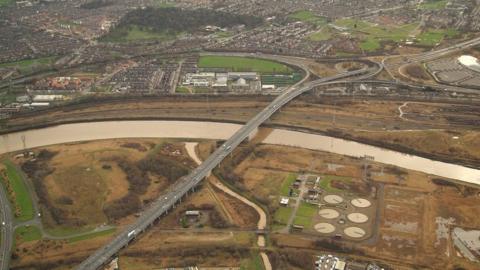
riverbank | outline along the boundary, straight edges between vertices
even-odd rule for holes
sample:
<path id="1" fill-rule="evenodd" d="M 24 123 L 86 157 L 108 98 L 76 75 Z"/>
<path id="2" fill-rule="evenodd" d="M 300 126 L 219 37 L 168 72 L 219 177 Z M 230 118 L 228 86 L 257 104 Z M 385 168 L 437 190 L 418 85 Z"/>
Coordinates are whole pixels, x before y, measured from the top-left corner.
<path id="1" fill-rule="evenodd" d="M 14 152 L 27 148 L 33 148 L 42 146 L 72 142 L 119 138 L 164 138 L 201 139 L 223 140 L 227 139 L 242 126 L 237 124 L 210 122 L 176 121 L 110 121 L 108 122 L 97 122 L 70 124 L 7 134 L 0 137 L 0 153 Z M 352 149 L 352 143 L 341 139 L 309 133 L 282 129 L 278 129 L 274 132 L 290 135 L 274 139 L 267 138 L 264 142 L 282 145 L 291 145 L 346 155 L 360 158 L 366 155 L 371 156 L 378 162 L 389 164 L 435 175 L 478 185 L 480 184 L 480 170 L 443 162 L 437 161 L 380 148 L 365 144 L 356 144 Z M 330 147 L 330 141 L 335 141 L 336 147 Z M 398 162 L 402 159 L 406 162 Z"/>
<path id="2" fill-rule="evenodd" d="M 480 141 L 480 130 L 476 124 L 479 104 L 464 104 L 456 102 L 422 101 L 411 102 L 404 110 L 403 119 L 398 117 L 398 108 L 405 100 L 384 100 L 372 97 L 367 100 L 353 100 L 348 97 L 319 97 L 303 96 L 289 104 L 265 123 L 263 127 L 282 128 L 330 136 L 359 142 L 423 157 L 476 168 L 480 168 L 480 146 L 475 142 Z M 109 99 L 69 105 L 68 107 L 51 108 L 44 111 L 27 113 L 3 123 L 1 134 L 72 123 L 107 121 L 144 120 L 197 121 L 243 124 L 251 118 L 271 101 L 270 96 L 211 96 L 191 97 L 175 96 L 177 97 L 127 98 Z M 428 116 L 421 112 L 420 108 L 424 109 Z M 456 136 L 460 140 L 451 140 Z"/>
<path id="3" fill-rule="evenodd" d="M 372 139 L 367 136 L 356 136 L 354 132 L 350 132 L 340 129 L 323 129 L 311 128 L 294 124 L 286 124 L 269 122 L 261 126 L 276 129 L 284 129 L 301 132 L 327 136 L 346 140 L 353 141 L 407 154 L 414 155 L 429 159 L 455 164 L 472 168 L 480 168 L 480 159 L 468 159 L 455 155 L 437 152 L 426 152 L 412 146 L 393 143 L 383 140 Z M 98 117 L 81 119 L 76 120 L 62 119 L 56 121 L 27 125 L 6 130 L 0 130 L 0 136 L 7 135 L 11 133 L 16 133 L 53 127 L 62 125 L 97 122 L 126 121 L 186 121 L 223 123 L 239 125 L 245 124 L 245 121 L 240 120 L 207 118 L 199 117 L 170 117 L 142 116 L 102 117 Z M 415 132 L 422 132 L 422 128 L 417 130 L 407 130 L 402 132 L 408 133 Z M 399 134 L 403 130 L 391 131 Z M 432 130 L 424 130 L 427 132 Z"/>

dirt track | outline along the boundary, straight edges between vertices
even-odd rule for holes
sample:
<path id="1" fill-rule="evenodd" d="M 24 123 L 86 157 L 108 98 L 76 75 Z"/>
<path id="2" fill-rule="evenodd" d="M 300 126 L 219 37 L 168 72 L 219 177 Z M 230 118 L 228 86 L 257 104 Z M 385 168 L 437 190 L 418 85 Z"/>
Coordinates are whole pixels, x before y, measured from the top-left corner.
<path id="1" fill-rule="evenodd" d="M 242 196 L 236 193 L 221 183 L 218 179 L 214 177 L 210 177 L 209 180 L 214 186 L 218 188 L 224 192 L 237 199 L 256 210 L 260 218 L 257 224 L 257 230 L 263 230 L 266 228 L 267 220 L 266 214 L 264 210 L 260 207 Z M 189 156 L 199 165 L 202 163 L 196 152 L 196 147 L 199 143 L 192 143 L 190 142 L 185 144 L 185 147 Z M 266 270 L 273 270 L 269 260 L 268 256 L 263 252 L 260 253 Z M 258 236 L 257 245 L 260 247 L 265 247 L 265 239 L 263 235 Z"/>

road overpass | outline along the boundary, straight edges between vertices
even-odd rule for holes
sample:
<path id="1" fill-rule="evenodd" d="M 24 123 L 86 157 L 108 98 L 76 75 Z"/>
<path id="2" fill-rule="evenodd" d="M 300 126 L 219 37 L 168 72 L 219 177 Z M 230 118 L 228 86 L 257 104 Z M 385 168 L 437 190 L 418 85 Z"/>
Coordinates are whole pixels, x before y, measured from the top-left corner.
<path id="1" fill-rule="evenodd" d="M 273 114 L 283 106 L 298 96 L 316 87 L 330 82 L 355 76 L 363 76 L 367 74 L 376 74 L 377 69 L 364 69 L 351 72 L 348 72 L 306 83 L 302 86 L 295 86 L 280 95 L 272 102 L 241 128 L 219 148 L 208 157 L 201 165 L 196 168 L 187 176 L 180 178 L 173 187 L 169 189 L 168 193 L 159 198 L 145 211 L 140 216 L 136 221 L 125 230 L 119 234 L 110 242 L 98 250 L 79 265 L 76 270 L 94 270 L 109 262 L 122 248 L 126 246 L 140 234 L 146 230 L 171 209 L 185 196 L 196 188 L 204 178 L 208 176 L 212 170 L 220 164 L 223 160 L 226 157 L 256 129 L 263 123 L 269 119 Z"/>

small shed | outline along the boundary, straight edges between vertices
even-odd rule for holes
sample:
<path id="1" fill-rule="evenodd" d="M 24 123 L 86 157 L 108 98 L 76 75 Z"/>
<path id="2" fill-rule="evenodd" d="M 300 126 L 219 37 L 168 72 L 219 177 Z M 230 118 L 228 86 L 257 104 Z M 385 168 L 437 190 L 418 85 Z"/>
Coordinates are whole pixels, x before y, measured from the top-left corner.
<path id="1" fill-rule="evenodd" d="M 284 206 L 288 206 L 289 202 L 289 198 L 282 197 L 280 201 L 280 205 Z"/>
<path id="2" fill-rule="evenodd" d="M 201 212 L 200 214 L 200 211 L 196 210 L 188 210 L 190 211 L 186 211 L 185 214 L 188 217 L 196 217 L 200 216 Z"/>

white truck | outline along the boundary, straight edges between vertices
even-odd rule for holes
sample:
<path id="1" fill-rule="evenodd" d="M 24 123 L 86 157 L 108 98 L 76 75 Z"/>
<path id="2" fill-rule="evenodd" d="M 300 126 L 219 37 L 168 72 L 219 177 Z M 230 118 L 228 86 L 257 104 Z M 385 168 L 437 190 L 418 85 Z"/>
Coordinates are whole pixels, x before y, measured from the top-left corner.
<path id="1" fill-rule="evenodd" d="M 136 230 L 131 230 L 133 231 L 130 231 L 127 235 L 128 238 L 132 238 L 131 237 L 136 235 Z"/>

